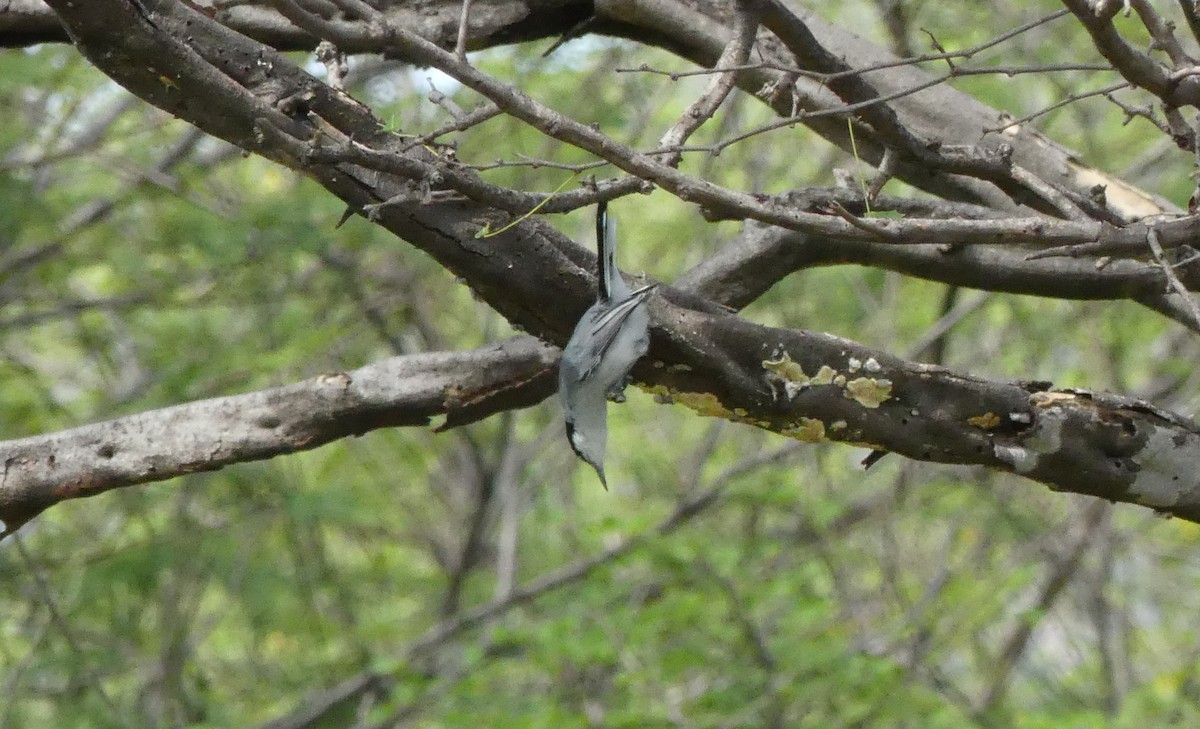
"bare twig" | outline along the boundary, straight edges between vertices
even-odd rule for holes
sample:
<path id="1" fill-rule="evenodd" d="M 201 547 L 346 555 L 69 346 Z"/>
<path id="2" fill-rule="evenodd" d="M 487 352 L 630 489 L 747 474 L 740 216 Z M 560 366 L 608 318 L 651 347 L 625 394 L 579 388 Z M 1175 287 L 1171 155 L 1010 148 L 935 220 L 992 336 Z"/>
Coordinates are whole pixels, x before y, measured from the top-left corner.
<path id="1" fill-rule="evenodd" d="M 1178 0 L 1178 5 L 1186 20 L 1190 31 L 1195 39 L 1200 40 L 1200 13 L 1194 0 Z"/>
<path id="2" fill-rule="evenodd" d="M 534 169 L 547 168 L 564 170 L 577 173 L 605 167 L 611 163 L 604 161 L 598 161 L 576 164 L 561 163 L 550 160 L 532 158 L 518 152 L 516 156 L 520 161 L 500 160 L 486 164 L 473 164 L 467 165 L 472 169 L 480 171 L 486 171 L 494 169 L 521 167 Z"/>
<path id="3" fill-rule="evenodd" d="M 415 148 L 430 143 L 447 134 L 466 130 L 498 116 L 502 113 L 497 107 L 491 104 L 484 104 L 463 115 L 452 123 L 439 128 L 433 131 L 415 138 L 399 150 L 402 154 Z"/>
<path id="4" fill-rule="evenodd" d="M 659 142 L 659 148 L 674 149 L 684 144 L 689 137 L 713 115 L 734 87 L 736 79 L 736 71 L 714 75 L 704 93 L 687 108 L 676 123 L 664 133 Z M 735 17 L 735 31 L 715 65 L 736 67 L 745 63 L 753 46 L 759 23 L 759 13 L 754 3 L 738 3 Z M 681 158 L 679 151 L 671 151 L 662 162 L 677 167 Z"/>
<path id="5" fill-rule="evenodd" d="M 866 191 L 866 203 L 869 208 L 875 207 L 878 197 L 886 183 L 894 177 L 899 161 L 898 155 L 890 147 L 885 150 L 884 156 Z"/>
<path id="6" fill-rule="evenodd" d="M 883 229 L 876 225 L 871 220 L 857 216 L 851 213 L 839 203 L 833 202 L 829 208 L 834 214 L 846 221 L 855 227 L 874 236 L 881 241 L 886 241 L 890 239 L 891 235 L 887 230 Z"/>
<path id="7" fill-rule="evenodd" d="M 1132 85 L 1127 82 L 1120 82 L 1099 89 L 1071 94 L 1048 106 L 1017 119 L 1006 120 L 1005 124 L 985 129 L 984 132 L 1000 132 L 1026 123 L 1055 110 L 1089 97 L 1102 96 L 1108 97 L 1115 91 L 1128 88 Z"/>
<path id="8" fill-rule="evenodd" d="M 1197 326 L 1200 327 L 1200 309 L 1194 297 L 1179 278 L 1173 266 L 1167 261 L 1157 232 L 1154 228 L 1150 228 L 1146 235 L 1146 242 L 1151 251 L 1155 261 L 1159 264 L 1169 284 L 1170 289 L 1183 300 L 1191 314 Z"/>
<path id="9" fill-rule="evenodd" d="M 114 722 L 121 720 L 122 714 L 94 672 L 74 629 L 68 621 L 59 606 L 42 568 L 35 560 L 26 547 L 22 538 L 18 535 L 14 540 L 16 549 L 33 580 L 39 598 L 46 608 L 53 624 L 77 659 L 77 667 L 87 676 L 89 688 L 94 691 L 111 716 Z"/>
<path id="10" fill-rule="evenodd" d="M 1193 106 L 1200 104 L 1200 78 L 1193 76 L 1174 78 L 1167 67 L 1131 46 L 1113 26 L 1112 20 L 1117 8 L 1109 8 L 1099 13 L 1089 0 L 1063 0 L 1064 4 L 1088 31 L 1096 48 L 1127 81 L 1156 95 L 1167 105 L 1172 107 Z M 1174 39 L 1158 38 L 1171 47 Z M 1187 55 L 1178 50 L 1181 58 Z"/>
<path id="11" fill-rule="evenodd" d="M 430 91 L 427 97 L 429 101 L 446 110 L 454 120 L 455 125 L 462 126 L 467 119 L 467 113 L 450 97 L 440 91 L 435 85 L 432 79 L 427 77 L 426 81 L 429 85 Z M 464 60 L 459 63 L 466 63 Z"/>
<path id="12" fill-rule="evenodd" d="M 1024 168 L 1018 165 L 1013 165 L 1011 172 L 1013 178 L 1047 202 L 1060 212 L 1065 219 L 1084 221 L 1091 219 L 1067 195 L 1049 183 L 1037 177 Z"/>
<path id="13" fill-rule="evenodd" d="M 1003 640 L 995 660 L 994 673 L 975 709 L 978 714 L 984 714 L 997 705 L 1006 692 L 1012 672 L 1024 654 L 1042 615 L 1052 607 L 1079 569 L 1081 560 L 1111 508 L 1107 502 L 1097 500 L 1087 505 L 1077 517 L 1073 538 L 1050 565 L 1029 613 L 1015 616 L 1009 631 Z"/>
<path id="14" fill-rule="evenodd" d="M 472 0 L 462 0 L 462 5 L 454 54 L 463 63 L 467 62 L 466 49 L 468 34 L 469 18 Z"/>
<path id="15" fill-rule="evenodd" d="M 1154 8 L 1147 0 L 1130 0 L 1131 5 L 1140 18 L 1153 39 L 1154 47 L 1163 50 L 1171 61 L 1177 67 L 1193 65 L 1197 62 L 1185 52 L 1174 35 L 1173 24 L 1167 22 Z"/>
<path id="16" fill-rule="evenodd" d="M 955 302 L 950 298 L 946 299 L 953 305 L 940 316 L 940 317 L 908 350 L 908 355 L 914 359 L 919 358 L 921 354 L 943 340 L 949 331 L 965 318 L 979 309 L 994 297 L 990 292 L 975 292 L 974 296 Z M 934 357 L 933 362 L 939 364 L 943 364 L 940 357 Z M 955 292 L 960 290 L 956 287 L 951 287 L 948 291 Z"/>

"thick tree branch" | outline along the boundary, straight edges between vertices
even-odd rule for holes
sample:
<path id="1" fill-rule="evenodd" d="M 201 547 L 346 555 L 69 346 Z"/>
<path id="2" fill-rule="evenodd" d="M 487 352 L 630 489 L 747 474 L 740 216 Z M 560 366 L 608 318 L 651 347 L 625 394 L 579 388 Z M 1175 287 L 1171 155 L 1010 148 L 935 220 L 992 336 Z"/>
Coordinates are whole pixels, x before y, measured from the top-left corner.
<path id="1" fill-rule="evenodd" d="M 1105 267 L 1097 267 L 1092 259 L 1062 258 L 1030 260 L 1021 249 L 1000 245 L 956 248 L 930 244 L 902 246 L 866 241 L 844 241 L 825 236 L 803 234 L 777 227 L 748 223 L 741 235 L 675 282 L 680 286 L 693 286 L 692 276 L 702 274 L 706 282 L 697 292 L 739 308 L 746 306 L 793 272 L 815 267 L 852 264 L 881 268 L 928 280 L 991 291 L 1080 300 L 1108 300 L 1135 299 L 1161 311 L 1156 299 L 1169 287 L 1161 266 L 1129 260 L 1115 260 Z M 1200 279 L 1200 260 L 1175 270 L 1191 282 Z"/>
<path id="2" fill-rule="evenodd" d="M 591 0 L 556 0 L 550 3 L 528 2 L 524 0 L 479 0 L 472 8 L 465 49 L 472 51 L 497 45 L 541 39 L 564 33 L 591 14 Z M 244 35 L 281 50 L 313 50 L 318 41 L 263 3 L 221 3 L 227 6 L 217 12 L 216 19 Z M 43 0 L 8 0 L 0 6 L 0 47 L 21 47 L 44 42 L 70 42 L 70 38 L 54 13 Z M 377 3 L 391 19 L 446 47 L 453 48 L 456 42 L 462 4 L 461 0 L 415 3 L 398 0 Z M 349 46 L 339 49 L 349 53 L 378 53 L 376 48 Z"/>
<path id="3" fill-rule="evenodd" d="M 184 404 L 41 436 L 0 443 L 0 538 L 11 533 L 42 510 L 60 501 L 93 495 L 117 487 L 159 481 L 192 472 L 215 470 L 230 464 L 310 449 L 343 437 L 361 434 L 381 427 L 425 425 L 436 415 L 447 415 L 447 425 L 462 424 L 497 412 L 540 402 L 552 390 L 557 351 L 528 336 L 467 352 L 437 353 L 393 358 L 348 372 L 331 373 L 283 387 Z"/>
<path id="4" fill-rule="evenodd" d="M 747 423 L 810 442 L 833 440 L 868 445 L 922 460 L 983 465 L 1014 472 L 1064 490 L 1141 504 L 1188 519 L 1200 521 L 1200 478 L 1190 465 L 1200 454 L 1200 433 L 1190 422 L 1137 400 L 1099 393 L 1047 390 L 1045 384 L 1024 385 L 989 381 L 910 362 L 833 336 L 758 326 L 726 314 L 707 313 L 655 301 L 653 359 L 634 372 L 650 389 L 702 413 Z M 378 427 L 423 424 L 435 413 L 477 417 L 496 410 L 532 404 L 547 394 L 553 352 L 528 337 L 501 346 L 462 355 L 442 354 L 398 358 L 352 372 L 321 376 L 286 388 L 174 407 L 59 433 L 0 444 L 5 470 L 0 482 L 0 514 L 10 531 L 56 501 L 306 448 Z M 668 298 L 686 299 L 686 295 L 668 291 Z"/>
<path id="5" fill-rule="evenodd" d="M 632 176 L 651 181 L 685 200 L 695 201 L 730 217 L 751 218 L 802 232 L 817 233 L 849 240 L 875 240 L 900 244 L 929 243 L 1036 243 L 1061 247 L 1091 244 L 1102 239 L 1140 246 L 1146 241 L 1142 227 L 1118 228 L 1088 220 L 1061 221 L 1039 216 L 996 220 L 882 220 L 864 224 L 849 218 L 805 212 L 776 199 L 729 189 L 686 174 L 618 142 L 592 128 L 547 107 L 523 93 L 483 73 L 444 50 L 401 27 L 397 27 L 369 6 L 355 7 L 365 18 L 361 21 L 328 20 L 309 13 L 290 0 L 272 0 L 292 20 L 314 34 L 328 36 L 341 43 L 371 38 L 378 45 L 419 63 L 434 66 L 488 98 L 500 108 L 546 134 L 604 158 Z M 346 161 L 407 176 L 430 176 L 429 164 L 398 155 L 369 150 L 360 144 L 333 150 L 316 158 L 328 163 Z M 1191 239 L 1191 228 L 1200 226 L 1200 220 L 1160 222 L 1160 241 L 1185 228 L 1189 231 L 1177 240 Z M 481 202 L 496 202 L 473 185 L 459 178 L 457 187 Z M 1032 176 L 1022 173 L 1029 187 Z M 349 129 L 338 129 L 354 138 Z M 1062 197 L 1054 190 L 1052 198 Z"/>
<path id="6" fill-rule="evenodd" d="M 1002 134 L 981 135 L 983 130 L 998 128 L 1012 119 L 968 95 L 941 84 L 930 85 L 932 76 L 878 47 L 824 21 L 810 10 L 795 10 L 820 45 L 864 68 L 882 69 L 871 73 L 871 82 L 882 97 L 889 98 L 907 89 L 924 88 L 920 93 L 900 96 L 890 103 L 901 124 L 916 135 L 948 145 L 1012 146 L 1012 160 L 1040 179 L 1083 195 L 1096 184 L 1106 186 L 1108 207 L 1128 220 L 1175 209 L 1118 179 L 1083 164 L 1071 153 L 1025 125 L 1005 126 Z M 724 0 L 602 0 L 594 7 L 602 21 L 593 23 L 592 29 L 667 48 L 698 64 L 711 67 L 726 46 L 730 36 Z M 593 12 L 592 4 L 569 0 L 553 0 L 529 6 L 520 0 L 496 0 L 473 7 L 468 49 L 561 35 Z M 750 94 L 769 86 L 795 90 L 765 99 L 784 117 L 798 110 L 825 112 L 838 104 L 820 79 L 788 77 L 768 68 L 792 62 L 780 49 L 760 44 L 764 67 L 739 73 L 737 84 Z M 435 0 L 416 7 L 399 1 L 376 3 L 388 20 L 442 46 L 452 47 L 462 0 Z M 273 10 L 256 5 L 237 5 L 218 15 L 218 19 L 246 35 L 283 50 L 312 49 L 317 42 Z M 67 40 L 59 24 L 40 0 L 16 0 L 0 12 L 0 45 L 22 45 L 43 40 Z M 998 190 L 980 181 L 930 171 L 922 165 L 904 162 L 896 170 L 897 177 L 948 199 L 981 202 L 1000 208 L 1011 205 Z M 847 151 L 852 148 L 843 118 L 819 115 L 802 122 Z M 856 129 L 858 155 L 870 164 L 880 164 L 885 150 L 869 128 Z M 380 45 L 350 38 L 339 45 L 345 52 L 380 52 Z"/>

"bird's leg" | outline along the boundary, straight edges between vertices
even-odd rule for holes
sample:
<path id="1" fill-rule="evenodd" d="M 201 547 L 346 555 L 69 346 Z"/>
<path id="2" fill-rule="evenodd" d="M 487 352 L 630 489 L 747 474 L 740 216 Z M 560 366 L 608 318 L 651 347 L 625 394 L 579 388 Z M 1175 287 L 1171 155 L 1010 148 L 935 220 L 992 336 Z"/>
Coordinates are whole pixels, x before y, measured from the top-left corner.
<path id="1" fill-rule="evenodd" d="M 624 393 L 625 388 L 628 386 L 632 379 L 631 375 L 627 375 L 619 381 L 608 391 L 607 396 L 610 401 L 617 403 L 624 403 L 627 399 Z"/>

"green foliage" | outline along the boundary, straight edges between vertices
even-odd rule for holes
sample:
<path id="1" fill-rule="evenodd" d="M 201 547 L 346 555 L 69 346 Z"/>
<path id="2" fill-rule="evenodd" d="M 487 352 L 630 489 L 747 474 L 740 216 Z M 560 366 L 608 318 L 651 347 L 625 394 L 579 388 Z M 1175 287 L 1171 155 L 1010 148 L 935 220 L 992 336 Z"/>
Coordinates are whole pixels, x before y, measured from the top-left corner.
<path id="1" fill-rule="evenodd" d="M 869 451 L 842 446 L 793 446 L 748 426 L 721 424 L 631 390 L 629 403 L 610 408 L 610 494 L 568 454 L 553 402 L 442 435 L 416 428 L 366 434 L 310 452 L 56 506 L 0 549 L 0 727 L 258 726 L 347 679 L 372 671 L 377 690 L 345 699 L 314 726 L 351 726 L 357 719 L 429 727 L 791 727 L 1194 726 L 1199 716 L 1191 598 L 1198 584 L 1190 556 L 1200 527 L 1150 519 L 1135 509 L 1116 510 L 1081 560 L 1074 584 L 1050 607 L 1035 604 L 1050 564 L 1062 551 L 1081 504 L 1007 476 L 885 459 L 865 472 L 858 465 Z M 403 353 L 475 347 L 513 332 L 428 258 L 358 217 L 335 229 L 343 208 L 313 185 L 261 159 L 244 159 L 205 139 L 184 162 L 153 177 L 141 174 L 190 133 L 184 125 L 133 103 L 88 146 L 83 132 L 126 97 L 65 48 L 45 47 L 0 56 L 0 104 L 13 112 L 0 127 L 0 308 L 0 421 L 10 439 L 201 398 L 265 388 Z M 1141 392 L 1190 375 L 1198 352 L 1161 319 L 1130 304 L 1083 304 L 993 294 L 964 316 L 947 337 L 945 365 L 986 376 L 1053 379 L 1057 384 Z M 523 46 L 473 56 L 474 63 L 633 146 L 650 149 L 707 80 L 611 71 L 616 67 L 685 70 L 676 57 L 616 40 L 577 40 L 545 61 Z M 904 355 L 944 314 L 946 287 L 875 269 L 828 267 L 791 276 L 744 312 L 753 321 L 832 332 Z M 706 224 L 697 211 L 658 191 L 617 201 L 625 267 L 670 281 L 737 234 L 737 223 Z M 682 168 L 758 192 L 832 183 L 831 168 L 855 163 L 802 129 L 776 129 L 713 154 L 688 154 Z M 1113 170 L 1147 155 L 1145 130 L 1094 98 L 1052 113 L 1039 123 L 1091 161 Z M 420 134 L 446 122 L 446 113 L 426 100 L 428 73 L 393 65 L 356 92 L 394 134 Z M 458 158 L 479 165 L 526 156 L 568 165 L 594 161 L 503 116 L 458 139 Z M 956 85 L 1019 117 L 1100 81 L 1088 75 L 962 78 Z M 948 48 L 983 42 L 997 30 L 978 5 L 914 3 L 913 27 L 926 27 Z M 1088 46 L 1061 20 L 1036 39 L 1000 46 L 977 61 L 1036 64 Z M 454 623 L 472 610 L 624 544 L 615 557 L 486 619 Z M 692 139 L 710 145 L 772 119 L 770 112 L 743 94 Z M 549 192 L 571 173 L 548 166 L 502 166 L 482 173 L 496 183 Z M 1021 625 L 1034 632 L 994 707 L 977 706 L 996 679 L 999 647 Z M 1172 160 L 1134 180 L 1164 195 L 1187 195 L 1186 161 Z M 872 3 L 830 4 L 831 18 L 860 26 L 877 18 Z M 591 246 L 589 209 L 548 220 Z M 468 110 L 479 97 L 436 78 L 438 88 Z M 1024 2 L 1004 28 L 1058 7 Z M 681 505 L 708 493 L 706 507 L 675 521 Z M 88 224 L 74 222 L 97 201 L 112 207 Z M 1180 406 L 1196 406 L 1194 388 L 1181 387 Z M 478 549 L 465 548 L 479 522 Z"/>

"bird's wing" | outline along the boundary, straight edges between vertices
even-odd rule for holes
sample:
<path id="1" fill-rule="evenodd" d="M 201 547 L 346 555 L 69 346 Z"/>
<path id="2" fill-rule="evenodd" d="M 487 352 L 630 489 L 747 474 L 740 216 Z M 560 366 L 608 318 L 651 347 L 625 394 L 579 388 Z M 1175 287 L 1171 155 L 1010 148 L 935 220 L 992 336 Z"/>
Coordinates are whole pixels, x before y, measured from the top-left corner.
<path id="1" fill-rule="evenodd" d="M 652 284 L 635 289 L 628 298 L 600 313 L 590 325 L 594 334 L 589 341 L 591 346 L 585 361 L 593 363 L 579 375 L 582 380 L 590 377 L 603 359 L 626 321 L 633 312 L 650 294 L 656 284 Z"/>

